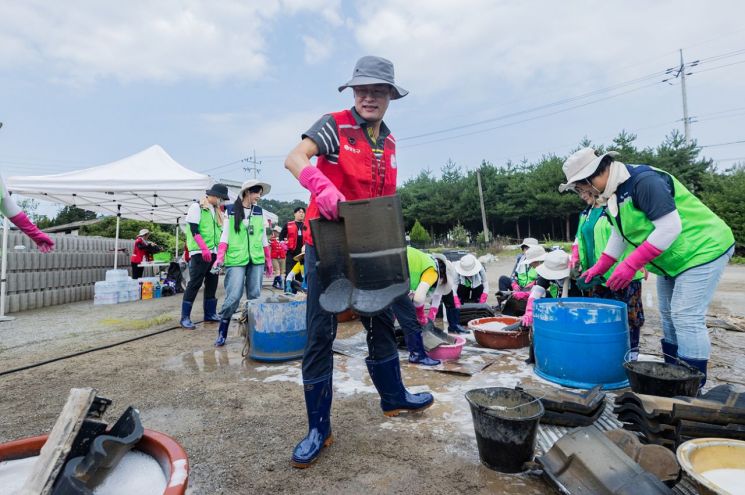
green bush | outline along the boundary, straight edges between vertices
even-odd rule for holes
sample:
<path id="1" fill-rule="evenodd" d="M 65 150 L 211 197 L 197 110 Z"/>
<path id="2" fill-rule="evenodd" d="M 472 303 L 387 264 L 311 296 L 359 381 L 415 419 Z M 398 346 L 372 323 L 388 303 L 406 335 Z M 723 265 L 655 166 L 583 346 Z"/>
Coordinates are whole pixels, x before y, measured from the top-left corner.
<path id="1" fill-rule="evenodd" d="M 411 243 L 420 246 L 424 245 L 430 242 L 431 238 L 428 232 L 424 228 L 418 220 L 416 220 L 409 234 Z"/>

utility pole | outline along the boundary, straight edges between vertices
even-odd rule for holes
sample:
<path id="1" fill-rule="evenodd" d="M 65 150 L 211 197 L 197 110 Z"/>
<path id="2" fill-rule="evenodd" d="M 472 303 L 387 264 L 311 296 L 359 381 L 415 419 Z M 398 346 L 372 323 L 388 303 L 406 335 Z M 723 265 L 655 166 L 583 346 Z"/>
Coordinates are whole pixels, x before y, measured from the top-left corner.
<path id="1" fill-rule="evenodd" d="M 252 157 L 242 159 L 241 161 L 250 165 L 247 167 L 243 167 L 244 172 L 248 172 L 253 171 L 253 178 L 256 179 L 258 173 L 262 170 L 258 167 L 263 161 L 256 161 L 256 154 L 254 148 Z"/>
<path id="2" fill-rule="evenodd" d="M 681 86 L 682 94 L 683 110 L 684 130 L 684 134 L 686 143 L 690 143 L 690 119 L 688 115 L 687 97 L 686 88 L 686 78 L 685 80 L 686 72 L 686 68 L 684 62 L 683 56 L 682 49 L 680 49 L 680 61 L 679 74 L 681 78 Z"/>
<path id="3" fill-rule="evenodd" d="M 482 219 L 483 224 L 484 240 L 488 245 L 489 239 L 489 233 L 487 223 L 484 203 L 483 192 L 481 182 L 480 174 L 480 170 L 477 170 L 477 180 L 480 199 L 480 203 Z"/>

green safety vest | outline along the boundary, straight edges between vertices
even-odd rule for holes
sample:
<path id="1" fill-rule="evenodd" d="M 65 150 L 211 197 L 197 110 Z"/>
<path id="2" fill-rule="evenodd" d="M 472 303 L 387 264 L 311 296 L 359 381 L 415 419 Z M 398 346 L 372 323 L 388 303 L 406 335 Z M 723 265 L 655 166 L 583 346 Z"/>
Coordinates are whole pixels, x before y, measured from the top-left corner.
<path id="1" fill-rule="evenodd" d="M 519 286 L 523 288 L 538 278 L 538 275 L 535 268 L 524 263 L 521 267 L 518 267 L 517 276 L 517 282 Z"/>
<path id="2" fill-rule="evenodd" d="M 229 228 L 228 247 L 225 257 L 225 266 L 244 266 L 248 264 L 264 264 L 265 260 L 265 256 L 263 244 L 264 226 L 263 210 L 259 206 L 254 206 L 252 210 L 253 213 L 248 220 L 249 229 L 247 228 L 245 220 L 240 223 L 238 232 L 236 232 L 234 225 L 235 220 L 233 215 L 228 216 L 227 224 L 226 228 Z"/>
<path id="3" fill-rule="evenodd" d="M 723 255 L 734 245 L 734 236 L 729 226 L 673 176 L 661 170 L 645 165 L 626 165 L 632 176 L 651 171 L 668 176 L 672 179 L 674 191 L 674 201 L 682 223 L 682 231 L 670 247 L 646 266 L 647 270 L 658 275 L 673 277 L 691 268 L 711 262 Z M 654 229 L 654 225 L 643 212 L 634 206 L 632 196 L 628 195 L 618 204 L 618 215 L 614 217 L 610 215 L 611 222 L 622 237 L 635 248 L 644 242 Z"/>
<path id="4" fill-rule="evenodd" d="M 608 242 L 612 231 L 612 227 L 607 215 L 607 206 L 584 210 L 580 215 L 576 238 L 577 237 L 580 262 L 583 269 L 586 270 L 593 266 L 599 259 Z M 588 259 L 588 241 L 583 234 L 583 227 L 587 221 L 592 210 L 602 209 L 603 211 L 597 219 L 593 229 L 593 236 L 594 248 L 593 259 Z M 627 246 L 622 256 L 603 276 L 607 280 L 609 279 L 619 262 L 621 261 L 633 251 L 634 246 Z M 644 276 L 642 272 L 638 271 L 632 280 L 642 280 Z"/>
<path id="5" fill-rule="evenodd" d="M 429 254 L 411 247 L 407 247 L 407 258 L 410 280 L 410 290 L 415 291 L 417 288 L 421 280 L 421 276 L 429 267 L 437 270 L 435 261 Z"/>
<path id="6" fill-rule="evenodd" d="M 200 208 L 200 220 L 198 225 L 199 233 L 207 246 L 211 250 L 217 247 L 222 231 L 220 226 L 217 222 L 216 218 L 210 211 Z M 187 247 L 189 251 L 199 251 L 200 247 L 195 240 L 190 228 L 187 225 L 186 234 Z M 215 210 L 215 215 L 221 214 L 219 210 Z"/>

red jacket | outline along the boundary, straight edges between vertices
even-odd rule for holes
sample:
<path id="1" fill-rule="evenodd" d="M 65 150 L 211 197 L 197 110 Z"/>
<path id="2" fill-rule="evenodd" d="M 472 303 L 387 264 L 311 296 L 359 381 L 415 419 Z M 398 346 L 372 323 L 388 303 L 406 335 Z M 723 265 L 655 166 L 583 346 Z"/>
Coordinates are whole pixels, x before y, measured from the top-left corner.
<path id="1" fill-rule="evenodd" d="M 278 239 L 275 238 L 270 240 L 270 244 L 271 258 L 274 259 L 283 259 L 286 255 L 286 251 Z"/>
<path id="2" fill-rule="evenodd" d="M 131 263 L 135 263 L 137 264 L 141 263 L 145 260 L 148 261 L 152 259 L 152 256 L 146 252 L 146 247 L 149 243 L 142 238 L 143 237 L 138 236 L 135 241 L 133 252 L 131 259 Z"/>
<path id="3" fill-rule="evenodd" d="M 287 223 L 287 246 L 289 250 L 294 251 L 298 245 L 298 224 L 293 220 Z M 301 236 L 301 240 L 305 239 Z"/>
<path id="4" fill-rule="evenodd" d="M 392 135 L 388 135 L 385 141 L 383 157 L 379 160 L 373 152 L 365 132 L 356 122 L 350 109 L 332 113 L 337 126 L 340 145 L 338 162 L 331 162 L 327 156 L 318 156 L 316 165 L 345 197 L 347 201 L 391 195 L 395 195 L 397 170 L 395 155 L 395 140 Z M 312 194 L 305 221 L 305 244 L 313 244 L 309 221 L 320 216 L 314 195 Z"/>

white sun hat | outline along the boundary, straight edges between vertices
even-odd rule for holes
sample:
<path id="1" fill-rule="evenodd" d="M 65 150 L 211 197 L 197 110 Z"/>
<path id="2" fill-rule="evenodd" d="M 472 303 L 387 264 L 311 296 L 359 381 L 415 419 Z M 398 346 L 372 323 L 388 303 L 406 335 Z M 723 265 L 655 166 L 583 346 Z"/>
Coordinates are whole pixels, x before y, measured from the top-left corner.
<path id="1" fill-rule="evenodd" d="M 521 262 L 522 265 L 528 265 L 534 262 L 539 261 L 543 261 L 546 251 L 544 247 L 539 245 L 531 245 L 525 252 L 523 258 Z"/>
<path id="2" fill-rule="evenodd" d="M 543 263 L 536 268 L 538 275 L 548 280 L 561 280 L 569 277 L 570 273 L 569 263 L 570 257 L 564 250 L 555 250 L 544 254 Z"/>
<path id="3" fill-rule="evenodd" d="M 480 272 L 483 268 L 483 265 L 478 261 L 474 255 L 470 254 L 467 254 L 458 261 L 454 263 L 455 271 L 462 276 L 467 277 L 473 276 Z"/>
<path id="4" fill-rule="evenodd" d="M 450 293 L 457 285 L 459 280 L 458 275 L 452 262 L 451 262 L 443 255 L 439 253 L 432 253 L 431 256 L 436 260 L 442 260 L 446 268 L 446 272 L 447 284 L 442 284 L 440 279 L 437 284 L 433 293 L 444 295 Z"/>
<path id="5" fill-rule="evenodd" d="M 243 198 L 245 191 L 255 186 L 259 186 L 263 189 L 261 194 L 263 198 L 265 196 L 271 191 L 271 185 L 265 182 L 255 179 L 249 179 L 242 184 L 239 196 Z"/>
<path id="6" fill-rule="evenodd" d="M 559 191 L 562 192 L 573 189 L 574 183 L 587 178 L 594 173 L 605 156 L 609 156 L 614 157 L 620 154 L 615 151 L 610 151 L 597 157 L 595 149 L 587 147 L 579 150 L 572 154 L 563 164 L 562 169 L 568 182 L 559 185 Z"/>
<path id="7" fill-rule="evenodd" d="M 532 246 L 539 245 L 539 244 L 538 240 L 534 238 L 528 237 L 529 238 L 524 238 L 520 246 L 521 248 L 524 247 L 528 247 Z"/>

